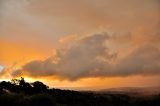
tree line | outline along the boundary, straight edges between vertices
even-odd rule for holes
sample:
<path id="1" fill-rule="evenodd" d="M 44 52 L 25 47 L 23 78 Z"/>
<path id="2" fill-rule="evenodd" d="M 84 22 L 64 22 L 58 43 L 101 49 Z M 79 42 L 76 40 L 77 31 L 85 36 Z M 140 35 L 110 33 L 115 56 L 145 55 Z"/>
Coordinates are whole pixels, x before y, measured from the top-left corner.
<path id="1" fill-rule="evenodd" d="M 13 79 L 10 81 L 4 81 L 0 82 L 0 92 L 3 93 L 7 93 L 5 92 L 12 93 L 23 93 L 27 95 L 39 93 L 45 93 L 49 87 L 41 82 L 40 81 L 36 81 L 32 83 L 26 82 L 22 76 L 20 80 L 18 79 Z"/>
<path id="2" fill-rule="evenodd" d="M 10 81 L 4 81 L 0 82 L 0 106 L 160 106 L 160 94 L 154 95 L 155 96 L 143 97 L 136 97 L 123 94 L 108 94 L 104 93 L 88 92 L 84 92 L 69 90 L 64 90 L 52 88 L 50 88 L 42 82 L 38 81 L 31 83 L 25 81 L 24 78 L 20 78 L 22 79 L 13 79 Z"/>

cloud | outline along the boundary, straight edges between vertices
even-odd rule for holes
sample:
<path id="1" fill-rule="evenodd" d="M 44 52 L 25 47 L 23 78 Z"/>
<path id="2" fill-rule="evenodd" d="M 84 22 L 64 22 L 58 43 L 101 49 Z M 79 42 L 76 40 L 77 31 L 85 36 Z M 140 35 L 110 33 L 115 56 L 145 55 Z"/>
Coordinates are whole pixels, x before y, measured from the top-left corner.
<path id="1" fill-rule="evenodd" d="M 6 16 L 13 17 L 14 15 L 14 17 L 18 16 L 19 18 L 20 13 L 21 15 L 23 11 L 24 12 L 26 7 L 29 5 L 29 1 L 27 0 L 6 0 L 8 1 L 4 0 L 0 0 L 1 4 L 1 5 L 0 9 L 1 7 L 0 14 L 2 16 Z"/>
<path id="2" fill-rule="evenodd" d="M 155 75 L 160 74 L 160 51 L 158 47 L 154 45 L 154 42 L 151 46 L 151 41 L 147 41 L 141 45 L 137 46 L 133 46 L 132 42 L 133 37 L 134 36 L 129 33 L 124 34 L 124 36 L 109 35 L 106 33 L 97 33 L 99 34 L 94 34 L 83 36 L 77 36 L 69 38 L 66 43 L 62 43 L 60 47 L 56 49 L 56 57 L 52 57 L 48 58 L 45 60 L 35 60 L 28 63 L 24 65 L 21 69 L 17 70 L 15 70 L 12 74 L 13 76 L 22 75 L 27 75 L 36 77 L 41 76 L 57 76 L 71 80 L 74 80 L 86 77 L 104 77 L 119 76 L 142 75 Z M 127 51 L 126 49 L 125 53 L 130 50 L 126 56 L 122 57 L 119 55 L 125 52 L 121 51 L 117 51 L 120 50 L 123 46 L 128 44 Z M 113 46 L 117 46 L 116 50 L 112 49 Z M 113 42 L 113 44 L 111 43 L 107 43 L 109 42 Z M 127 42 L 125 43 L 123 45 L 123 42 Z M 121 44 L 120 48 L 118 45 L 120 45 Z M 119 41 L 117 40 L 119 37 Z"/>
<path id="3" fill-rule="evenodd" d="M 32 61 L 23 66 L 21 70 L 18 70 L 11 74 L 14 75 L 19 74 L 19 71 L 21 71 L 26 74 L 33 76 L 41 76 L 56 75 L 65 77 L 71 79 L 76 79 L 82 76 L 82 77 L 85 76 L 92 75 L 92 74 L 94 70 L 96 74 L 96 72 L 95 68 L 101 68 L 101 65 L 100 65 L 102 62 L 106 64 L 104 65 L 107 66 L 109 60 L 111 60 L 117 55 L 115 54 L 110 54 L 106 51 L 108 51 L 106 44 L 105 46 L 105 42 L 109 39 L 109 36 L 105 33 L 101 34 L 95 34 L 90 36 L 86 36 L 73 41 L 73 42 L 66 44 L 62 45 L 61 47 L 57 49 L 57 55 L 56 59 L 51 57 L 43 61 L 38 60 Z"/>
<path id="4" fill-rule="evenodd" d="M 44 60 L 35 60 L 27 63 L 19 69 L 12 72 L 12 76 L 28 75 L 36 77 L 43 76 L 57 76 L 73 80 L 85 77 L 118 76 L 143 75 L 154 75 L 159 73 L 160 53 L 159 54 L 160 48 L 160 23 L 159 0 L 133 0 L 129 1 L 123 0 L 117 0 L 116 2 L 112 0 L 85 0 L 79 1 L 71 0 L 67 1 L 47 0 L 47 2 L 43 0 L 33 0 L 35 1 L 27 0 L 0 0 L 0 15 L 3 20 L 1 33 L 6 31 L 6 33 L 0 35 L 11 41 L 22 42 L 26 45 L 36 45 L 37 48 L 40 47 L 42 52 L 48 47 L 56 45 L 61 45 L 56 50 L 56 57 L 52 56 Z M 98 33 L 82 36 L 84 33 L 88 33 L 99 30 L 100 25 L 105 31 L 107 30 L 112 33 Z M 61 36 L 71 34 L 71 36 L 63 37 Z M 57 44 L 59 38 L 61 38 L 59 43 Z M 27 44 L 23 42 L 27 40 Z M 18 54 L 17 57 L 22 56 Z"/>
<path id="5" fill-rule="evenodd" d="M 0 67 L 0 74 L 3 72 L 4 68 L 1 64 Z"/>
<path id="6" fill-rule="evenodd" d="M 114 71 L 116 72 L 117 76 L 121 76 L 136 75 L 153 75 L 160 74 L 160 50 L 157 48 L 149 45 L 145 45 L 141 47 L 140 47 L 132 52 L 130 55 L 120 61 L 117 65 L 115 70 Z"/>

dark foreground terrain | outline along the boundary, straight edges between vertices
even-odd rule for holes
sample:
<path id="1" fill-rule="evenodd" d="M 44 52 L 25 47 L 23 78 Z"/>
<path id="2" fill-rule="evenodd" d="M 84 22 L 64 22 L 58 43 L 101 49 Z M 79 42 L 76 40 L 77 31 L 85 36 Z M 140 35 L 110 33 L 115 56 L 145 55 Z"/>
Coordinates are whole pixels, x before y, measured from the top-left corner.
<path id="1" fill-rule="evenodd" d="M 30 83 L 26 82 L 23 78 L 20 80 L 15 79 L 10 82 L 8 82 L 4 81 L 0 82 L 0 106 L 160 106 L 160 94 L 158 94 L 147 96 L 134 96 L 126 94 L 103 93 L 87 92 L 82 92 L 67 90 L 53 89 L 49 89 L 46 85 L 41 82 L 37 81 L 33 83 Z"/>

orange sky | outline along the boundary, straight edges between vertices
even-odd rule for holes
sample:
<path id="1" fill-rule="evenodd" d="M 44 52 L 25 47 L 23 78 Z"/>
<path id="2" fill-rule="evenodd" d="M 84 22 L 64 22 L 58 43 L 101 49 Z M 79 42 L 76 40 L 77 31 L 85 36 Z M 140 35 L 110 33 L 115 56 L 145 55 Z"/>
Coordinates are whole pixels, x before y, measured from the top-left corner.
<path id="1" fill-rule="evenodd" d="M 71 0 L 66 1 L 52 0 L 0 0 L 0 63 L 0 75 L 0 80 L 6 80 L 17 77 L 24 76 L 29 81 L 39 80 L 43 81 L 52 87 L 57 87 L 71 89 L 92 89 L 90 90 L 121 87 L 136 86 L 159 86 L 160 77 L 160 30 L 160 13 L 159 15 L 160 3 L 158 0 L 132 0 L 128 1 L 122 0 L 118 0 L 114 2 L 111 0 L 83 0 L 79 1 Z"/>

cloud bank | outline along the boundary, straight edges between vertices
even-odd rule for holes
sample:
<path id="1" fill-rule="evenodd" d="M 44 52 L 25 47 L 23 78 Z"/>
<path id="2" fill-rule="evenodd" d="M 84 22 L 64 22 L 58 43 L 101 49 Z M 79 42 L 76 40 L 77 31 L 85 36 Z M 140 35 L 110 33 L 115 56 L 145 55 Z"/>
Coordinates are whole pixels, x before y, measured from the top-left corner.
<path id="1" fill-rule="evenodd" d="M 44 60 L 35 60 L 27 63 L 17 70 L 11 71 L 5 71 L 14 76 L 19 76 L 26 75 L 35 77 L 48 76 L 56 76 L 67 79 L 74 80 L 86 77 L 107 77 L 118 76 L 143 75 L 156 75 L 160 73 L 160 30 L 160 4 L 159 0 L 119 0 L 114 1 L 112 0 L 83 0 L 79 1 L 71 0 L 68 1 L 64 0 L 60 1 L 54 0 L 0 0 L 1 31 L 0 35 L 0 39 L 4 39 L 15 42 L 19 45 L 27 45 L 34 46 L 41 51 L 50 52 L 53 46 L 56 46 L 56 55 L 51 56 Z M 9 53 L 13 51 L 12 49 L 2 53 L 1 57 L 5 56 L 10 57 Z M 104 31 L 106 33 L 97 33 L 85 35 L 86 33 L 95 32 Z M 16 56 L 20 58 L 25 54 L 21 53 Z M 73 35 L 74 36 L 63 36 L 66 35 Z M 57 43 L 59 38 L 61 42 Z M 15 61 L 14 57 L 13 61 Z"/>
<path id="2" fill-rule="evenodd" d="M 133 40 L 138 38 L 129 33 L 123 33 L 120 37 L 115 34 L 110 35 L 106 33 L 99 33 L 97 34 L 93 34 L 82 36 L 77 36 L 71 37 L 67 40 L 62 40 L 59 47 L 56 50 L 56 57 L 51 56 L 45 60 L 35 60 L 28 63 L 24 65 L 21 69 L 17 70 L 12 73 L 13 76 L 26 75 L 37 77 L 40 76 L 57 76 L 71 80 L 74 80 L 87 77 L 110 77 L 118 76 L 143 75 L 155 75 L 160 74 L 160 50 L 158 41 L 160 40 L 157 36 L 158 35 L 154 35 L 150 38 L 147 34 L 144 43 L 140 42 L 137 47 L 137 40 L 135 41 Z M 125 56 L 121 55 L 126 52 Z"/>

